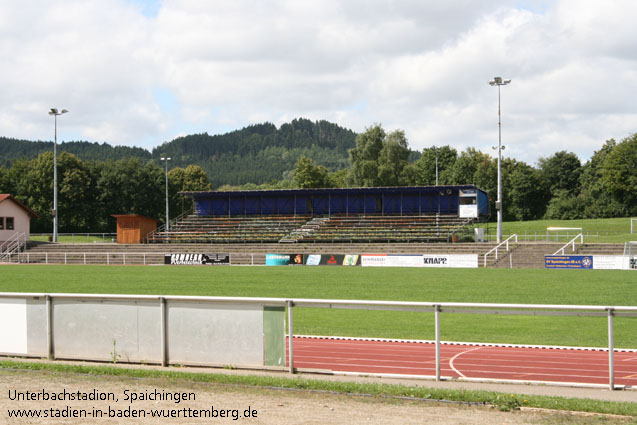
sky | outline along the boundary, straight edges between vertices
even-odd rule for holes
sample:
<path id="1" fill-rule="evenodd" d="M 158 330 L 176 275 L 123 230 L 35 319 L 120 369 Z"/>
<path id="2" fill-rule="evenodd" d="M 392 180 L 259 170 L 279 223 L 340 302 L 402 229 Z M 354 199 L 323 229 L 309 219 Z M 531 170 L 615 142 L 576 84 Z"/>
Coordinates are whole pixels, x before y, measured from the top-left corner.
<path id="1" fill-rule="evenodd" d="M 31 140 L 53 140 L 54 125 L 49 108 L 68 109 L 69 113 L 58 117 L 58 141 L 84 141 L 143 147 L 149 150 L 179 136 L 197 133 L 220 134 L 258 123 L 271 122 L 278 126 L 299 117 L 330 121 L 358 132 L 379 123 L 388 131 L 403 130 L 412 149 L 448 145 L 460 151 L 472 147 L 495 156 L 498 139 L 498 88 L 487 83 L 498 75 L 512 82 L 500 88 L 503 155 L 535 165 L 538 159 L 563 150 L 576 153 L 583 163 L 611 137 L 619 141 L 637 131 L 637 2 L 633 0 L 509 0 L 400 0 L 223 0 L 19 0 L 0 0 L 0 136 Z"/>

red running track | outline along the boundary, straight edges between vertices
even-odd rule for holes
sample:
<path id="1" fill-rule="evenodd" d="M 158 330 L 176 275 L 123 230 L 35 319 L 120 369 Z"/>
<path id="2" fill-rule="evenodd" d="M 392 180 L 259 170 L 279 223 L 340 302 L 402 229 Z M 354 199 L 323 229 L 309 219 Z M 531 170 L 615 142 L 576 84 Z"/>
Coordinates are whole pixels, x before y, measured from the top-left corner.
<path id="1" fill-rule="evenodd" d="M 584 384 L 609 384 L 608 351 L 577 349 L 544 348 L 441 344 L 441 373 L 442 377 L 531 381 Z M 373 374 L 435 376 L 435 345 L 430 342 L 414 342 L 307 337 L 294 337 L 293 354 L 295 368 L 319 370 L 333 372 L 351 372 L 363 374 Z M 615 385 L 637 388 L 637 352 L 614 352 L 615 375 Z"/>

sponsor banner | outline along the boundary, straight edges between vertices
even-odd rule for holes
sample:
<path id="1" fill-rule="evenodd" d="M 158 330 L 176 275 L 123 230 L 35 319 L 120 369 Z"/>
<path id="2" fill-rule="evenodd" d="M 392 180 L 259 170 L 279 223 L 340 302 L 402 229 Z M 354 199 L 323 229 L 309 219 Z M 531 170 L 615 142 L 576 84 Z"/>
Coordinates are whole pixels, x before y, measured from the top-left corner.
<path id="1" fill-rule="evenodd" d="M 266 254 L 266 266 L 296 265 L 304 265 L 304 258 L 303 254 L 272 254 L 268 253 L 270 254 Z"/>
<path id="2" fill-rule="evenodd" d="M 478 268 L 478 254 L 459 255 L 449 254 L 403 255 L 381 254 L 363 254 L 361 257 L 361 265 L 365 267 L 424 267 L 447 268 Z"/>
<path id="3" fill-rule="evenodd" d="M 589 255 L 545 255 L 545 268 L 558 269 L 592 269 L 594 264 L 593 256 Z"/>
<path id="4" fill-rule="evenodd" d="M 627 256 L 612 256 L 594 255 L 593 258 L 594 269 L 621 269 L 626 270 L 630 268 L 630 258 Z"/>
<path id="5" fill-rule="evenodd" d="M 164 264 L 169 265 L 226 265 L 230 264 L 230 256 L 227 254 L 208 254 L 186 253 L 177 253 L 173 254 L 165 254 Z"/>
<path id="6" fill-rule="evenodd" d="M 478 268 L 478 254 L 460 254 L 438 255 L 427 255 L 423 255 L 423 267 L 436 267 L 459 268 Z"/>
<path id="7" fill-rule="evenodd" d="M 341 266 L 353 266 L 360 265 L 360 255 L 344 254 L 310 254 L 305 256 L 305 265 L 318 265 Z"/>

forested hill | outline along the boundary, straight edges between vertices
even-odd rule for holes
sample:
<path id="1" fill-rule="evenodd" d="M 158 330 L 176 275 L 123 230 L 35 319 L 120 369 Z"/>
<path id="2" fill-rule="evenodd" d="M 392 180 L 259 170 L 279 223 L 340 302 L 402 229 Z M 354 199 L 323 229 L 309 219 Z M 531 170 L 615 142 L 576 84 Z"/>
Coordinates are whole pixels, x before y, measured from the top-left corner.
<path id="1" fill-rule="evenodd" d="M 268 123 L 253 125 L 226 134 L 212 136 L 205 133 L 178 138 L 153 149 L 152 154 L 154 160 L 165 154 L 172 158 L 172 166 L 184 167 L 191 164 L 199 165 L 206 171 L 214 188 L 224 184 L 237 185 L 248 183 L 258 184 L 282 179 L 294 169 L 299 157 L 303 155 L 312 158 L 315 164 L 325 165 L 331 171 L 348 167 L 348 150 L 354 147 L 356 134 L 352 131 L 326 121 L 313 122 L 306 119 L 296 119 L 277 128 L 274 124 Z"/>
<path id="2" fill-rule="evenodd" d="M 139 147 L 112 146 L 105 143 L 73 142 L 59 143 L 57 152 L 66 151 L 85 161 L 100 161 L 137 157 L 143 162 L 152 159 L 160 165 L 160 157 L 166 155 L 172 157 L 168 168 L 185 167 L 192 164 L 201 166 L 206 172 L 214 188 L 225 184 L 240 185 L 247 183 L 259 184 L 283 179 L 294 169 L 299 157 L 303 155 L 313 159 L 315 164 L 325 166 L 332 171 L 349 167 L 348 150 L 355 146 L 356 133 L 326 121 L 312 121 L 305 119 L 296 119 L 279 127 L 269 123 L 253 125 L 221 135 L 196 134 L 178 138 L 154 148 L 151 153 Z M 9 168 L 16 159 L 35 159 L 39 154 L 53 151 L 53 142 L 31 141 L 0 137 L 0 166 Z"/>
<path id="3" fill-rule="evenodd" d="M 151 159 L 151 153 L 142 148 L 122 146 L 112 146 L 105 143 L 100 144 L 83 141 L 77 142 L 64 142 L 58 144 L 58 151 L 65 151 L 74 155 L 83 160 L 87 160 L 104 161 L 109 159 L 118 160 L 118 159 L 135 157 L 145 160 Z M 19 159 L 33 159 L 44 152 L 53 152 L 53 142 L 35 141 L 37 142 L 0 137 L 0 166 L 6 167 L 10 167 L 13 162 Z"/>

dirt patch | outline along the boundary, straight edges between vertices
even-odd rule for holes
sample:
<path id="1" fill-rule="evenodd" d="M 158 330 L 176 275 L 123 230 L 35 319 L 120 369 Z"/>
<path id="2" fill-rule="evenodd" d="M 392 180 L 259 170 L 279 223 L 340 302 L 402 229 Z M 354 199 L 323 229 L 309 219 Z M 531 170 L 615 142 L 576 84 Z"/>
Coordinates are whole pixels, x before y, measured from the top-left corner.
<path id="1" fill-rule="evenodd" d="M 322 393 L 306 391 L 265 389 L 162 379 L 141 379 L 25 371 L 1 370 L 0 375 L 0 423 L 17 424 L 116 424 L 127 423 L 150 424 L 162 423 L 171 424 L 231 423 L 238 422 L 260 424 L 347 424 L 358 423 L 381 424 L 472 424 L 476 423 L 527 424 L 563 423 L 565 416 L 536 412 L 502 412 L 486 407 Z M 9 417 L 10 412 L 24 411 L 39 412 L 40 417 Z M 575 417 L 569 417 L 567 423 L 590 423 Z"/>

